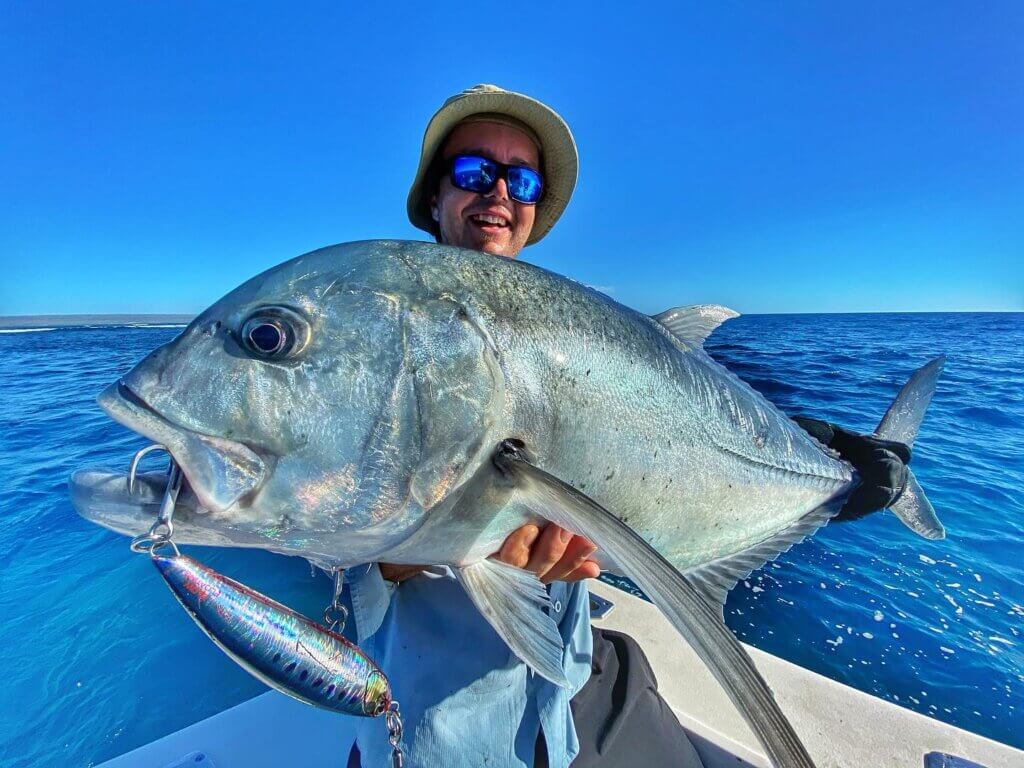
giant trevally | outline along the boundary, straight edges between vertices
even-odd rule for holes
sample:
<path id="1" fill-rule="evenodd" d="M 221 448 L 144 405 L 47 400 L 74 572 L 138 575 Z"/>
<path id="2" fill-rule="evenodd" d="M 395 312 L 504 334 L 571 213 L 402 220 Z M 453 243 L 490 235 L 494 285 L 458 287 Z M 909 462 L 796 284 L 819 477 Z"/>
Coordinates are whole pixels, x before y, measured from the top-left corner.
<path id="1" fill-rule="evenodd" d="M 99 396 L 100 405 L 117 421 L 168 448 L 186 478 L 174 516 L 177 543 L 253 547 L 304 557 L 326 568 L 372 562 L 451 566 L 472 600 L 514 652 L 540 675 L 563 684 L 561 639 L 545 609 L 548 596 L 534 575 L 489 559 L 511 531 L 528 522 L 552 521 L 594 540 L 602 567 L 632 577 L 713 670 L 776 764 L 790 768 L 813 764 L 750 659 L 722 622 L 720 605 L 730 586 L 831 519 L 857 481 L 854 470 L 703 351 L 701 342 L 733 311 L 707 306 L 677 308 L 650 318 L 584 286 L 526 263 L 428 243 L 369 241 L 325 248 L 288 261 L 242 284 L 196 318 L 177 338 L 152 353 Z M 82 516 L 127 535 L 140 534 L 153 522 L 163 491 L 162 481 L 149 474 L 135 494 L 128 493 L 123 474 L 84 469 L 72 478 L 73 499 Z M 912 443 L 941 368 L 941 358 L 922 368 L 904 388 L 879 426 L 878 436 Z M 913 478 L 894 511 L 925 536 L 940 537 L 943 529 Z"/>

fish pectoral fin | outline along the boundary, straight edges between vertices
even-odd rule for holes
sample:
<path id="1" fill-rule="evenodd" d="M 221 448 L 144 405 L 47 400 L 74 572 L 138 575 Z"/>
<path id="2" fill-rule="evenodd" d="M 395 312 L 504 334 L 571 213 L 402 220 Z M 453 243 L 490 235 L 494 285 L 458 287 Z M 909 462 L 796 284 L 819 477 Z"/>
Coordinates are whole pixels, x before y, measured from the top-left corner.
<path id="1" fill-rule="evenodd" d="M 789 722 L 778 706 L 771 691 L 746 652 L 722 621 L 718 613 L 692 583 L 637 533 L 586 495 L 533 465 L 514 441 L 504 441 L 494 457 L 494 464 L 515 482 L 522 499 L 536 512 L 555 523 L 589 538 L 612 557 L 663 613 L 697 653 L 723 687 L 764 747 L 774 765 L 789 768 L 813 768 L 813 763 Z"/>
<path id="2" fill-rule="evenodd" d="M 652 316 L 659 323 L 686 346 L 702 347 L 705 340 L 723 321 L 740 316 L 739 313 L 720 305 L 705 304 L 676 307 Z"/>
<path id="3" fill-rule="evenodd" d="M 508 646 L 510 650 L 539 675 L 562 687 L 569 686 L 563 668 L 563 642 L 557 626 L 545 609 L 550 605 L 548 593 L 534 573 L 514 567 L 493 559 L 489 559 L 453 570 L 474 604 Z"/>

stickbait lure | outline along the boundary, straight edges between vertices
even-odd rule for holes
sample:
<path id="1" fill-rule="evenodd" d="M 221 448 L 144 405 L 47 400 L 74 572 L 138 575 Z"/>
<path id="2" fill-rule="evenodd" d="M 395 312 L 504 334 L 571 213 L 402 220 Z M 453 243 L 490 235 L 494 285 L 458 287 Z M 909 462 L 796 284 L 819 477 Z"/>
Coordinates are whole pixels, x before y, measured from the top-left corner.
<path id="1" fill-rule="evenodd" d="M 360 716 L 379 716 L 388 711 L 392 701 L 391 689 L 386 677 L 369 657 L 342 636 L 310 620 L 302 615 L 184 555 L 176 553 L 168 556 L 152 553 L 153 562 L 179 602 L 209 638 L 242 667 L 269 686 L 305 703 L 337 712 Z"/>

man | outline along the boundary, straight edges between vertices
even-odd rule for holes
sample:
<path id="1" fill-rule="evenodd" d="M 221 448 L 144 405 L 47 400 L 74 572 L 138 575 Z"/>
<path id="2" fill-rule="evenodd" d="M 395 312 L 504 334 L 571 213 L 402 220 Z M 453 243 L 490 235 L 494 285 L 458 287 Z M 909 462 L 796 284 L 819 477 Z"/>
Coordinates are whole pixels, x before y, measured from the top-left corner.
<path id="1" fill-rule="evenodd" d="M 349 570 L 349 595 L 356 640 L 388 672 L 405 721 L 407 766 L 428 766 L 609 766 L 653 764 L 700 766 L 700 760 L 667 705 L 658 696 L 653 675 L 636 643 L 618 633 L 590 630 L 588 592 L 581 580 L 597 576 L 593 543 L 551 524 L 540 529 L 527 525 L 512 533 L 495 556 L 507 563 L 536 572 L 550 588 L 552 611 L 566 647 L 562 665 L 570 685 L 566 690 L 528 672 L 478 612 L 449 573 L 434 573 L 410 566 L 373 565 Z M 554 111 L 531 98 L 482 84 L 450 98 L 432 118 L 425 133 L 419 167 L 407 200 L 410 221 L 442 242 L 512 259 L 546 234 L 564 211 L 576 182 L 578 157 L 570 130 Z M 902 489 L 909 453 L 902 448 L 807 419 L 803 423 L 823 442 L 839 441 L 865 476 L 871 466 L 883 468 L 882 482 L 866 482 L 861 505 L 849 505 L 843 513 L 852 518 L 869 511 L 862 501 L 886 507 Z M 349 765 L 386 766 L 391 751 L 378 724 L 371 721 L 361 726 Z"/>

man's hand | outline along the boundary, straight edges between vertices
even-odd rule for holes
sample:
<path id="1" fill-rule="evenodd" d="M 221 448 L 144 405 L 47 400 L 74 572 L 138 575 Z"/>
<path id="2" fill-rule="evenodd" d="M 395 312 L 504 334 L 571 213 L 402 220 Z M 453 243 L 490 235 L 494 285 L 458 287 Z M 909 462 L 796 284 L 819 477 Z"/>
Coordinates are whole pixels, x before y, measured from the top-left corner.
<path id="1" fill-rule="evenodd" d="M 590 558 L 598 548 L 586 538 L 578 536 L 550 522 L 542 530 L 535 525 L 525 525 L 509 534 L 496 556 L 503 563 L 535 572 L 542 582 L 561 581 L 573 582 L 598 577 L 600 570 L 599 565 Z M 423 566 L 392 565 L 383 563 L 379 565 L 382 578 L 390 581 L 401 582 L 423 571 Z"/>
<path id="2" fill-rule="evenodd" d="M 903 443 L 881 439 L 870 435 L 861 435 L 827 422 L 795 416 L 794 421 L 822 443 L 836 451 L 858 471 L 861 481 L 859 486 L 852 492 L 835 520 L 841 522 L 859 519 L 873 512 L 889 507 L 899 499 L 905 489 L 908 478 L 907 466 L 911 459 L 911 449 Z"/>
<path id="3" fill-rule="evenodd" d="M 425 570 L 426 566 L 416 565 L 401 565 L 380 563 L 379 567 L 382 578 L 388 581 L 399 583 L 420 573 Z"/>
<path id="4" fill-rule="evenodd" d="M 548 523 L 542 530 L 535 525 L 525 525 L 509 534 L 496 556 L 504 563 L 536 573 L 542 582 L 563 581 L 571 582 L 598 577 L 600 570 L 598 564 L 589 558 L 597 551 L 597 547 L 588 539 L 576 535 L 552 523 Z"/>

